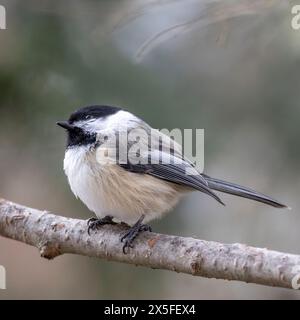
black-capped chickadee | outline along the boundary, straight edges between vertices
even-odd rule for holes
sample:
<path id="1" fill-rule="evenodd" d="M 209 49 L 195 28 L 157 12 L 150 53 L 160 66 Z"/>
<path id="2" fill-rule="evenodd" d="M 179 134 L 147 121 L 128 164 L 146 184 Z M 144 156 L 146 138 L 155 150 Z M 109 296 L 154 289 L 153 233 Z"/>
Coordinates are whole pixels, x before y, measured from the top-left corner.
<path id="1" fill-rule="evenodd" d="M 143 224 L 161 216 L 172 209 L 185 193 L 197 190 L 208 194 L 222 204 L 221 199 L 215 194 L 214 190 L 254 200 L 279 208 L 285 208 L 285 205 L 263 194 L 242 186 L 210 177 L 196 170 L 194 165 L 183 156 L 180 145 L 172 139 L 159 131 L 152 128 L 142 120 L 129 112 L 117 107 L 107 106 L 88 106 L 75 111 L 70 117 L 68 121 L 58 122 L 57 124 L 67 130 L 68 138 L 64 161 L 64 167 L 72 192 L 83 201 L 88 208 L 96 214 L 97 218 L 88 219 L 89 230 L 96 229 L 102 225 L 115 223 L 113 217 L 132 226 L 121 240 L 124 244 L 123 249 L 124 254 L 131 247 L 136 236 L 142 231 L 151 231 L 150 227 Z M 139 146 L 144 145 L 143 151 L 134 149 L 130 151 L 132 144 L 127 137 L 129 132 L 138 129 L 150 135 L 158 144 L 149 143 L 148 137 L 139 137 Z M 131 161 L 133 154 L 139 157 L 139 161 Z M 170 152 L 164 151 L 165 145 L 168 145 Z M 161 161 L 167 157 L 169 161 Z M 192 173 L 186 174 L 189 169 Z"/>

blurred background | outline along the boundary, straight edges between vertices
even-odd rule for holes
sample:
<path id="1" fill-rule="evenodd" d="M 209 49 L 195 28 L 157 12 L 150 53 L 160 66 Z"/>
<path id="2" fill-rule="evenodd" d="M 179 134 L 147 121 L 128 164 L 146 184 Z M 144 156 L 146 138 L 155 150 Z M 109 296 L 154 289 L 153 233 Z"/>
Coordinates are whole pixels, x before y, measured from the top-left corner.
<path id="1" fill-rule="evenodd" d="M 87 219 L 92 215 L 70 191 L 63 169 L 65 133 L 54 124 L 58 120 L 64 120 L 78 107 L 93 104 L 106 104 L 122 106 L 141 117 L 156 128 L 205 128 L 205 173 L 249 186 L 272 196 L 291 206 L 293 210 L 278 210 L 248 200 L 222 195 L 226 208 L 201 193 L 194 193 L 184 199 L 177 208 L 163 219 L 152 224 L 154 231 L 229 243 L 236 242 L 288 252 L 300 254 L 299 211 L 300 170 L 299 127 L 300 107 L 300 32 L 291 28 L 291 7 L 298 1 L 262 0 L 132 0 L 113 1 L 45 0 L 41 1 L 1 0 L 7 11 L 7 30 L 0 30 L 0 196 L 28 206 L 48 210 L 67 216 Z M 200 278 L 171 272 L 137 267 L 80 256 L 64 255 L 52 261 L 41 259 L 37 249 L 5 238 L 0 238 L 0 264 L 5 266 L 7 271 L 7 290 L 0 290 L 0 298 L 93 299 L 186 299 L 267 299 L 299 299 L 300 293 L 295 291 L 242 283 Z"/>

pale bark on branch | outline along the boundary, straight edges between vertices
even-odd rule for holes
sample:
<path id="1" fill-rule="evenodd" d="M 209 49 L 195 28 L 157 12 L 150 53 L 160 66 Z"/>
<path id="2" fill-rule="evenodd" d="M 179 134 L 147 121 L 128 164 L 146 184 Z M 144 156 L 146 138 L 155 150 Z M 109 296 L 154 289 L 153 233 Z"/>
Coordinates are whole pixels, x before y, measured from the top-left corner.
<path id="1" fill-rule="evenodd" d="M 120 238 L 125 231 L 127 226 L 121 224 L 104 226 L 100 229 L 92 232 L 91 236 L 87 235 L 87 221 L 59 216 L 48 212 L 29 208 L 0 198 L 0 236 L 14 239 L 38 248 L 42 257 L 50 259 L 66 253 L 78 254 L 158 269 L 164 269 L 204 277 L 240 281 L 279 287 L 292 288 L 300 277 L 300 256 L 266 249 L 252 247 L 242 244 L 226 244 L 189 238 L 146 232 L 138 236 L 133 248 L 127 255 L 123 254 Z"/>

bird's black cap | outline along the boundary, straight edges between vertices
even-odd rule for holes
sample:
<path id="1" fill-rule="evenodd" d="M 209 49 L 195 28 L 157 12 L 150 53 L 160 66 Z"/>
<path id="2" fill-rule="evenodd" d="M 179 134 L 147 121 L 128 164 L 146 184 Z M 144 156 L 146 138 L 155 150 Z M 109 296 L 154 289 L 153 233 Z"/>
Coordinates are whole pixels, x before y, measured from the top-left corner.
<path id="1" fill-rule="evenodd" d="M 84 107 L 79 109 L 70 115 L 69 122 L 71 124 L 78 121 L 91 119 L 94 118 L 100 118 L 115 114 L 116 113 L 121 110 L 121 108 L 113 106 L 99 105 L 92 105 L 94 106 L 90 106 Z"/>

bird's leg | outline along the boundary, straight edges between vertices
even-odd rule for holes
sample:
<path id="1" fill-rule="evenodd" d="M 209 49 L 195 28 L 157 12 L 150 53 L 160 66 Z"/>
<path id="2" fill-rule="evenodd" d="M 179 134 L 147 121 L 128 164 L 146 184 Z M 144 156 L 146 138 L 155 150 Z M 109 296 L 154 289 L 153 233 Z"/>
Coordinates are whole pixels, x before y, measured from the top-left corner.
<path id="1" fill-rule="evenodd" d="M 113 217 L 111 216 L 105 216 L 104 218 L 98 219 L 93 217 L 93 218 L 88 219 L 87 223 L 88 225 L 88 233 L 90 236 L 90 230 L 95 230 L 102 226 L 106 224 L 117 224 L 113 221 Z"/>
<path id="2" fill-rule="evenodd" d="M 150 226 L 143 224 L 142 223 L 142 222 L 145 217 L 143 214 L 139 219 L 124 235 L 121 239 L 121 242 L 124 242 L 123 249 L 123 253 L 126 254 L 128 253 L 129 248 L 133 248 L 133 243 L 138 234 L 142 232 L 147 231 L 151 232 L 152 230 Z"/>

